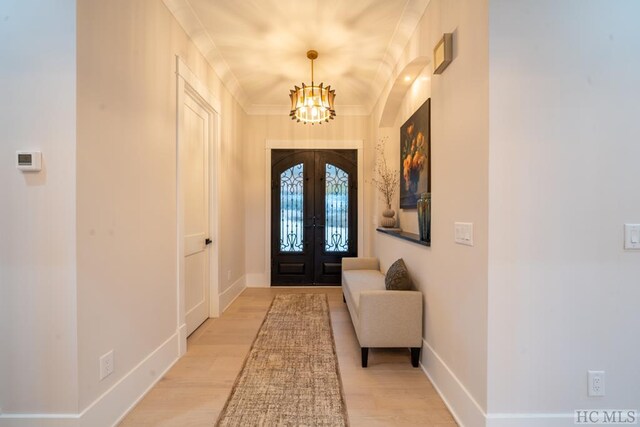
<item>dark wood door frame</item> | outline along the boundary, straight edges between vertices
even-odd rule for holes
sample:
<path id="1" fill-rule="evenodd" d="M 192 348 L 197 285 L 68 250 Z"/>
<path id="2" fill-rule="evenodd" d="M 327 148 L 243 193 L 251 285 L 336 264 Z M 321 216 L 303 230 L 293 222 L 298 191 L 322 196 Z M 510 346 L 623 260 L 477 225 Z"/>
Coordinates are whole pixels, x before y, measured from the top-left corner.
<path id="1" fill-rule="evenodd" d="M 265 153 L 262 173 L 264 177 L 263 181 L 265 213 L 262 228 L 261 244 L 264 248 L 262 255 L 264 270 L 259 273 L 247 274 L 247 286 L 262 287 L 269 287 L 271 278 L 271 199 L 271 175 L 272 151 L 282 149 L 353 149 L 357 151 L 358 165 L 358 244 L 358 253 L 360 257 L 367 253 L 369 237 L 365 231 L 365 226 L 368 210 L 364 200 L 364 140 L 354 139 L 331 140 L 313 139 L 297 139 L 293 140 L 267 139 L 265 143 Z"/>
<path id="2" fill-rule="evenodd" d="M 270 283 L 282 285 L 291 284 L 299 285 L 308 284 L 340 284 L 341 260 L 343 256 L 356 256 L 358 252 L 358 170 L 356 150 L 308 149 L 304 150 L 284 149 L 272 151 L 271 168 L 271 237 L 270 241 L 271 257 L 271 272 Z M 298 219 L 291 221 L 281 220 L 281 189 L 290 186 L 293 192 L 291 197 L 283 201 L 294 208 L 284 210 Z M 281 227 L 295 223 L 286 239 L 282 239 Z M 339 231 L 344 224 L 348 227 L 348 241 L 343 241 L 344 234 Z M 346 211 L 340 207 L 343 196 L 347 197 L 349 207 Z M 339 193 L 332 193 L 329 200 L 325 190 L 329 188 L 333 188 Z M 292 246 L 290 250 L 281 249 L 282 241 Z M 325 182 L 325 175 L 333 180 L 333 184 Z M 327 175 L 331 168 L 334 173 Z M 337 232 L 330 235 L 332 229 Z"/>

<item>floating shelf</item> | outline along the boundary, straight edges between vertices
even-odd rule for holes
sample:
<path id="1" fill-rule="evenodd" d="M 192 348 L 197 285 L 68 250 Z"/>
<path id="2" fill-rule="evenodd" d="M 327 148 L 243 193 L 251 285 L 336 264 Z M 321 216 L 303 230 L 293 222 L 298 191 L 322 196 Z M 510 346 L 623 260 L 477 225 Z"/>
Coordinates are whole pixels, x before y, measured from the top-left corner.
<path id="1" fill-rule="evenodd" d="M 387 229 L 379 227 L 376 230 L 379 232 L 392 236 L 405 240 L 424 246 L 430 247 L 430 241 L 424 241 L 420 240 L 419 235 L 417 234 L 407 232 L 396 229 Z"/>

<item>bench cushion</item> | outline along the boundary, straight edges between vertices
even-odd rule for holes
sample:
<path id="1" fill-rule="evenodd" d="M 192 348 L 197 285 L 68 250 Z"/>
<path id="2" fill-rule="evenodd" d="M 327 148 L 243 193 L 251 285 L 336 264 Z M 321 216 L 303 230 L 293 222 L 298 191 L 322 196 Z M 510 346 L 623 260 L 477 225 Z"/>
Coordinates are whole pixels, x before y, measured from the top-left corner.
<path id="1" fill-rule="evenodd" d="M 354 304 L 354 307 L 357 313 L 359 313 L 359 308 L 360 292 L 368 290 L 385 290 L 385 277 L 379 270 L 348 270 L 343 272 L 343 279 L 347 282 L 347 286 L 345 288 Z"/>

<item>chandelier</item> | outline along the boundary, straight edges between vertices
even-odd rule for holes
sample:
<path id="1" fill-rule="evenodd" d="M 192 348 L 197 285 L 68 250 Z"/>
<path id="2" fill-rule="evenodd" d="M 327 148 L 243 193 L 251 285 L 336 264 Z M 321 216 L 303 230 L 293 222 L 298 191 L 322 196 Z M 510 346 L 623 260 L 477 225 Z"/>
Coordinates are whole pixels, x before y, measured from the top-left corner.
<path id="1" fill-rule="evenodd" d="M 313 62 L 318 56 L 318 52 L 314 50 L 308 50 L 307 56 L 311 61 L 311 85 L 308 86 L 303 83 L 301 88 L 296 86 L 290 91 L 291 107 L 290 115 L 292 119 L 304 123 L 319 124 L 333 120 L 336 114 L 334 107 L 335 90 L 331 90 L 330 86 L 324 87 L 322 82 L 319 86 L 314 85 L 313 66 Z"/>

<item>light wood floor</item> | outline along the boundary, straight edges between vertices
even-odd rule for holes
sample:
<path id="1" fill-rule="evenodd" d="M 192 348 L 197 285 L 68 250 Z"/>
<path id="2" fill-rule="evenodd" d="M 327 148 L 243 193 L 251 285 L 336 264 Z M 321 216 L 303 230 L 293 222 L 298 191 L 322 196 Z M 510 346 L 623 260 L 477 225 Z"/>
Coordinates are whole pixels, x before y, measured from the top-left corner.
<path id="1" fill-rule="evenodd" d="M 227 398 L 274 295 L 278 293 L 303 292 L 326 293 L 329 298 L 332 323 L 347 406 L 351 426 L 399 426 L 452 427 L 456 423 L 421 369 L 411 367 L 409 351 L 402 349 L 371 349 L 369 355 L 369 368 L 363 369 L 360 365 L 360 351 L 346 306 L 343 302 L 340 288 L 297 288 L 246 289 L 220 318 L 208 320 L 188 338 L 188 351 L 126 417 L 120 426 L 213 426 Z"/>

